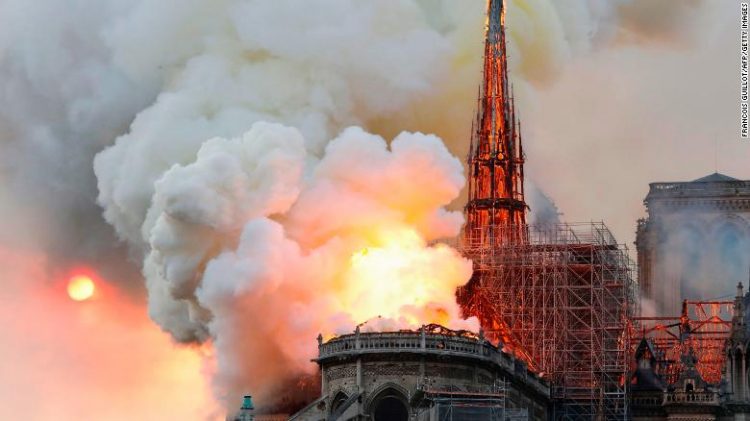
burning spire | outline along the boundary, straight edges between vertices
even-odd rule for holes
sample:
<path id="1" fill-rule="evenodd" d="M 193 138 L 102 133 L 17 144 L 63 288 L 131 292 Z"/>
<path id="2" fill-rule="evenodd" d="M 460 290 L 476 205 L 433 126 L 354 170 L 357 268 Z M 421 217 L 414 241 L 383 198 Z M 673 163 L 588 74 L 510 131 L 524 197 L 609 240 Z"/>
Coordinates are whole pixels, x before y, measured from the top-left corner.
<path id="1" fill-rule="evenodd" d="M 493 317 L 496 304 L 493 297 L 483 292 L 493 279 L 477 269 L 475 251 L 527 242 L 526 205 L 524 198 L 523 181 L 523 152 L 519 124 L 516 119 L 513 96 L 508 82 L 504 15 L 505 11 L 504 0 L 488 0 L 483 75 L 478 101 L 477 114 L 472 126 L 471 142 L 468 157 L 468 200 L 465 210 L 466 221 L 463 234 L 464 254 L 475 262 L 473 275 L 467 284 L 457 290 L 457 298 L 465 316 L 477 316 L 484 327 L 494 332 L 493 336 L 528 362 L 532 361 L 511 334 L 511 329 L 501 317 Z"/>
<path id="2" fill-rule="evenodd" d="M 519 124 L 516 119 L 513 96 L 508 81 L 504 19 L 505 9 L 504 0 L 489 0 L 484 57 L 483 80 L 478 100 L 477 114 L 472 129 L 471 145 L 468 157 L 469 179 L 469 197 L 465 208 L 466 220 L 464 239 L 468 242 L 486 242 L 485 234 L 495 231 L 492 237 L 505 244 L 525 241 L 526 208 L 523 186 L 523 152 Z"/>

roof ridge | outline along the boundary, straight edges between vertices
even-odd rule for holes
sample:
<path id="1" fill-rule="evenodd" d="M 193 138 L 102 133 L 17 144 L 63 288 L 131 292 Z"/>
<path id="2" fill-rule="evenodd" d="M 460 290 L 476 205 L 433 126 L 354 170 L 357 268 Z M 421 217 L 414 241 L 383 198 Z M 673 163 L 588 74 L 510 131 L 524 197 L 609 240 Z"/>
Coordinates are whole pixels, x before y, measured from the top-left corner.
<path id="1" fill-rule="evenodd" d="M 712 182 L 733 181 L 741 181 L 741 180 L 722 174 L 718 172 L 713 173 L 708 175 L 694 180 L 691 182 Z"/>

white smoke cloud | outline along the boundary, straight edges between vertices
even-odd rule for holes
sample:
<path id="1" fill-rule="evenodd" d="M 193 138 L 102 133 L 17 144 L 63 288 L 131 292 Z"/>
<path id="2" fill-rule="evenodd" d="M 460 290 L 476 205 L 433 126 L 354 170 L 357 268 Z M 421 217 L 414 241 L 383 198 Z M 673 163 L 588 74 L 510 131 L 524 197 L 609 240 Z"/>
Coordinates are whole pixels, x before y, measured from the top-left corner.
<path id="1" fill-rule="evenodd" d="M 464 182 L 462 166 L 435 136 L 404 133 L 392 141 L 389 149 L 384 139 L 352 127 L 328 144 L 321 160 L 309 155 L 299 131 L 279 125 L 258 122 L 239 139 L 215 138 L 204 143 L 191 163 L 171 167 L 156 184 L 153 202 L 143 232 L 151 246 L 144 270 L 150 291 L 150 311 L 153 318 L 180 340 L 203 340 L 211 336 L 217 352 L 218 376 L 222 393 L 234 398 L 249 389 L 266 402 L 286 379 L 310 369 L 309 358 L 315 353 L 312 339 L 320 332 L 329 334 L 351 331 L 357 323 L 382 315 L 402 327 L 415 327 L 427 321 L 475 328 L 474 322 L 462 322 L 453 291 L 468 280 L 472 265 L 446 245 L 427 246 L 434 239 L 456 236 L 463 221 L 461 214 L 442 208 L 459 194 Z"/>
<path id="2" fill-rule="evenodd" d="M 183 45 L 197 47 L 189 58 L 166 57 L 174 63 L 184 60 L 184 67 L 174 66 L 165 91 L 135 118 L 128 133 L 95 158 L 95 168 L 105 217 L 123 239 L 146 256 L 144 265 L 151 317 L 181 341 L 213 339 L 217 347 L 220 387 L 233 397 L 249 388 L 266 397 L 289 373 L 307 365 L 318 330 L 331 332 L 381 314 L 370 307 L 355 318 L 351 313 L 365 304 L 365 292 L 344 289 L 345 302 L 290 302 L 289 296 L 302 293 L 305 281 L 330 295 L 353 252 L 382 243 L 386 223 L 390 236 L 418 230 L 413 250 L 431 254 L 423 242 L 456 234 L 462 217 L 439 208 L 457 196 L 464 181 L 460 164 L 448 156 L 452 177 L 441 176 L 445 162 L 431 162 L 435 154 L 406 145 L 400 153 L 395 141 L 393 163 L 382 140 L 339 145 L 347 154 L 329 152 L 314 172 L 325 181 L 310 185 L 283 220 L 291 246 L 316 251 L 328 269 L 311 271 L 322 277 L 308 280 L 297 271 L 282 277 L 284 286 L 273 301 L 277 320 L 288 320 L 290 333 L 278 327 L 247 333 L 251 339 L 277 345 L 247 353 L 235 335 L 250 323 L 260 323 L 262 312 L 254 318 L 228 314 L 225 308 L 236 309 L 236 302 L 257 302 L 258 297 L 213 292 L 210 274 L 220 270 L 227 282 L 242 283 L 252 281 L 232 274 L 231 263 L 260 266 L 292 264 L 294 251 L 279 254 L 285 259 L 262 261 L 269 255 L 247 256 L 240 252 L 248 247 L 239 237 L 245 224 L 257 217 L 285 213 L 286 209 L 269 203 L 294 201 L 295 171 L 301 171 L 299 151 L 309 167 L 322 155 L 328 139 L 345 125 L 397 112 L 430 92 L 450 74 L 448 57 L 455 52 L 447 36 L 426 24 L 423 10 L 413 2 L 363 3 L 340 1 L 303 9 L 293 2 L 226 2 L 210 13 L 212 22 L 196 32 L 184 29 L 206 14 L 205 9 L 182 13 L 166 23 L 138 10 L 120 23 L 111 39 L 127 44 L 125 26 L 147 32 L 174 30 L 143 51 L 122 46 L 114 57 L 136 75 L 142 62 L 164 56 L 157 50 L 172 46 L 161 41 L 180 38 Z M 442 288 L 436 300 L 436 290 L 414 292 L 431 296 L 439 306 L 453 305 L 453 290 L 468 279 L 467 265 L 449 250 L 437 249 L 435 261 L 411 263 L 389 275 L 412 279 L 419 274 L 397 272 L 431 263 L 440 268 L 458 267 L 429 280 Z M 254 121 L 282 121 L 301 129 L 305 143 L 286 141 L 294 146 L 270 142 L 268 151 L 257 145 L 261 125 L 238 140 L 205 140 L 218 135 L 230 139 L 243 134 Z M 299 330 L 285 316 L 297 305 L 300 312 L 330 316 L 337 322 L 314 318 L 318 323 Z M 305 341 L 304 351 L 278 358 L 282 339 Z M 273 152 L 291 157 L 273 166 Z M 350 180 L 357 188 L 344 188 L 335 180 Z M 416 295 L 403 292 L 389 299 L 411 299 Z M 310 258 L 298 258 L 300 266 L 310 266 Z M 201 301 L 194 294 L 199 286 L 205 292 Z M 270 237 L 265 246 L 284 242 Z M 281 139 L 302 138 L 282 132 Z M 216 257 L 237 252 L 235 259 Z M 424 273 L 416 282 L 419 286 L 426 281 Z M 215 268 L 203 279 L 204 268 Z M 258 283 L 275 283 L 260 276 Z M 356 138 L 349 131 L 341 136 Z M 458 318 L 455 307 L 449 315 Z"/>
<path id="3" fill-rule="evenodd" d="M 186 1 L 179 4 L 112 0 L 39 1 L 5 0 L 0 1 L 0 102 L 0 139 L 3 149 L 0 166 L 5 192 L 0 212 L 9 222 L 1 234 L 4 242 L 41 248 L 52 256 L 51 262 L 101 261 L 121 254 L 94 201 L 98 194 L 106 204 L 106 217 L 132 246 L 146 254 L 146 245 L 137 233 L 151 193 L 136 185 L 150 185 L 166 167 L 197 151 L 198 145 L 212 136 L 239 136 L 256 120 L 280 121 L 298 127 L 319 147 L 345 125 L 363 124 L 390 137 L 404 129 L 437 132 L 462 157 L 478 79 L 484 2 L 406 0 L 360 4 L 344 0 L 309 3 L 302 7 L 291 1 Z M 698 16 L 704 2 L 652 0 L 590 1 L 510 0 L 508 18 L 512 73 L 516 83 L 549 81 L 568 57 L 614 40 L 662 40 L 685 30 L 678 23 Z M 130 132 L 122 141 L 135 144 L 107 153 L 113 156 L 100 165 L 114 167 L 95 178 L 91 168 L 92 157 L 125 131 Z M 179 153 L 149 140 L 151 136 L 182 145 Z M 120 170 L 119 178 L 132 178 L 132 184 L 112 180 Z M 153 156 L 139 164 L 130 155 Z M 522 89 L 520 100 L 527 101 L 533 94 Z M 118 167 L 123 160 L 133 161 L 127 169 Z"/>
<path id="4" fill-rule="evenodd" d="M 346 125 L 361 123 L 364 119 L 397 111 L 416 98 L 429 92 L 448 70 L 445 60 L 451 48 L 445 37 L 427 26 L 414 2 L 362 3 L 342 1 L 301 8 L 297 2 L 224 2 L 209 14 L 219 22 L 201 31 L 188 31 L 182 25 L 192 25 L 190 18 L 165 29 L 176 31 L 188 45 L 199 45 L 200 49 L 175 72 L 166 90 L 160 94 L 155 103 L 137 116 L 127 134 L 119 138 L 116 144 L 99 155 L 95 164 L 100 194 L 99 201 L 105 206 L 105 217 L 116 229 L 119 235 L 135 245 L 145 246 L 139 232 L 149 205 L 154 183 L 171 164 L 187 162 L 206 139 L 215 136 L 233 137 L 241 134 L 255 121 L 281 121 L 299 128 L 304 133 L 311 151 L 320 154 L 326 140 Z M 132 17 L 134 27 L 151 24 L 152 16 L 145 14 Z M 198 9 L 193 19 L 199 19 L 206 14 Z"/>
<path id="5" fill-rule="evenodd" d="M 195 162 L 185 166 L 176 165 L 169 169 L 155 185 L 153 204 L 143 228 L 144 241 L 148 241 L 150 250 L 147 260 L 145 274 L 155 287 L 166 288 L 166 294 L 151 295 L 150 310 L 154 319 L 181 339 L 197 338 L 205 339 L 204 326 L 195 323 L 196 314 L 187 313 L 188 309 L 199 310 L 194 304 L 194 292 L 200 280 L 199 275 L 207 261 L 219 251 L 233 245 L 247 220 L 257 217 L 285 213 L 296 199 L 299 192 L 305 153 L 302 136 L 296 130 L 271 126 L 257 125 L 254 130 L 237 139 L 212 139 L 203 144 L 197 154 Z M 174 308 L 184 305 L 183 318 L 174 319 Z"/>

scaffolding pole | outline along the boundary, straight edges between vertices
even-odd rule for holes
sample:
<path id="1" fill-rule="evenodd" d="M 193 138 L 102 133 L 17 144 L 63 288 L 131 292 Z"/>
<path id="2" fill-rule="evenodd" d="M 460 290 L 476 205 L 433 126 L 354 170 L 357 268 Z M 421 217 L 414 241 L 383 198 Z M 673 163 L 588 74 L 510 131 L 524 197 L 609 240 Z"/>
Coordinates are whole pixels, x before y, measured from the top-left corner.
<path id="1" fill-rule="evenodd" d="M 508 386 L 506 380 L 498 379 L 493 386 L 479 390 L 469 391 L 463 390 L 455 386 L 446 385 L 437 389 L 430 388 L 422 391 L 422 401 L 428 405 L 422 405 L 422 411 L 417 414 L 417 419 L 427 419 L 427 412 L 434 411 L 434 417 L 428 418 L 443 421 L 468 421 L 480 419 L 490 421 L 529 421 L 529 411 L 525 408 L 514 408 L 508 398 Z"/>
<path id="2" fill-rule="evenodd" d="M 458 300 L 467 316 L 477 316 L 488 337 L 502 343 L 505 351 L 512 352 L 551 381 L 554 419 L 565 420 L 595 419 L 610 420 L 629 418 L 626 393 L 626 378 L 628 367 L 628 320 L 637 313 L 636 284 L 633 279 L 634 267 L 625 246 L 617 243 L 609 230 L 601 223 L 514 227 L 490 227 L 472 232 L 465 232 L 462 248 L 464 254 L 474 261 L 474 274 L 469 283 L 458 291 Z M 527 232 L 527 240 L 522 242 L 508 242 L 506 230 Z"/>

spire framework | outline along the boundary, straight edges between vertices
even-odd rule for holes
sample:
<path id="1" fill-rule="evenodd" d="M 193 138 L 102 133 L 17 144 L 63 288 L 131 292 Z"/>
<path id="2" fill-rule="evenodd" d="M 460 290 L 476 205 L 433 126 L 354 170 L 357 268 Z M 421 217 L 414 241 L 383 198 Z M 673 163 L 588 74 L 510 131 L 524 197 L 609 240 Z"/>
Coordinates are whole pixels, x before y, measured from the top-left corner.
<path id="1" fill-rule="evenodd" d="M 466 221 L 464 239 L 470 243 L 487 241 L 483 234 L 498 229 L 506 234 L 501 237 L 491 235 L 502 243 L 511 244 L 525 241 L 527 237 L 524 231 L 527 206 L 524 199 L 523 168 L 524 161 L 520 125 L 516 120 L 513 96 L 508 84 L 504 13 L 504 2 L 500 0 L 489 0 L 488 5 L 488 16 L 484 54 L 483 79 L 479 94 L 476 118 L 472 125 L 471 144 L 467 162 L 469 171 L 469 198 L 465 209 Z"/>

